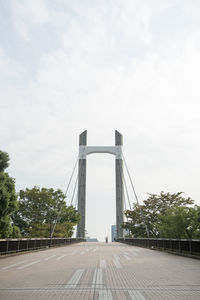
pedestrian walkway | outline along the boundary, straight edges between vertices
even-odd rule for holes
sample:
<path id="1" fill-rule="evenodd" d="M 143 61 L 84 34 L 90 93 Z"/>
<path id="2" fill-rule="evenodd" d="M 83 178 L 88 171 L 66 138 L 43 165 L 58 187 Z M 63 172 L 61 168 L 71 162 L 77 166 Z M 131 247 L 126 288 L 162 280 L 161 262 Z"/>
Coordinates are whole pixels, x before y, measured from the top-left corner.
<path id="1" fill-rule="evenodd" d="M 0 259 L 0 300 L 9 299 L 49 299 L 106 300 L 113 300 L 117 299 L 121 300 L 174 299 L 187 299 L 195 300 L 200 299 L 200 261 L 193 259 L 174 255 L 157 251 L 116 243 L 81 243 L 73 245 L 19 255 Z"/>

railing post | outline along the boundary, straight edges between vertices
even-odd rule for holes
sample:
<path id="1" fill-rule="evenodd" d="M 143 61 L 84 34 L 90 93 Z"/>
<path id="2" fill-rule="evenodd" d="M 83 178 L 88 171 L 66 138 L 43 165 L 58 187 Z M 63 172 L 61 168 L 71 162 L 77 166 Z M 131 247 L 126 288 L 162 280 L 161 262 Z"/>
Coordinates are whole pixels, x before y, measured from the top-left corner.
<path id="1" fill-rule="evenodd" d="M 7 240 L 6 247 L 6 253 L 8 253 L 9 245 L 9 240 Z"/>

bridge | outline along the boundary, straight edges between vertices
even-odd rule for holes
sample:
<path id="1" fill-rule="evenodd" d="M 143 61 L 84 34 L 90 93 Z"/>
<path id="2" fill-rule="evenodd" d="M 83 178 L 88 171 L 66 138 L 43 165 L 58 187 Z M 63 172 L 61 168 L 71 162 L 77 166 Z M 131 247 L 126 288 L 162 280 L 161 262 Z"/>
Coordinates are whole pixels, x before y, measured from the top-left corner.
<path id="1" fill-rule="evenodd" d="M 49 249 L 43 251 L 31 252 L 1 259 L 0 262 L 0 299 L 49 299 L 106 300 L 128 300 L 132 299 L 136 300 L 159 299 L 183 299 L 200 300 L 200 261 L 195 259 L 170 254 L 115 242 L 113 243 L 89 243 L 83 242 L 81 243 Z"/>
<path id="2" fill-rule="evenodd" d="M 138 199 L 123 153 L 122 149 L 123 147 L 123 136 L 119 131 L 115 130 L 115 146 L 87 146 L 87 130 L 86 130 L 80 134 L 79 139 L 79 154 L 77 159 L 71 176 L 67 187 L 66 194 L 67 195 L 77 164 L 78 164 L 78 173 L 76 177 L 71 203 L 72 206 L 75 194 L 76 192 L 76 200 L 74 204 L 78 211 L 80 215 L 80 221 L 77 226 L 77 232 L 76 234 L 77 238 L 85 238 L 85 234 L 86 204 L 86 184 L 87 156 L 96 153 L 105 153 L 110 154 L 115 156 L 115 177 L 116 199 L 116 238 L 124 238 L 124 231 L 122 225 L 124 222 L 124 210 L 127 206 L 126 205 L 126 199 L 128 202 L 129 207 L 131 210 L 131 205 L 129 197 L 129 193 L 127 189 L 127 186 L 124 174 L 124 165 L 127 172 L 135 199 L 139 205 Z M 143 222 L 147 232 L 147 236 L 149 236 L 148 229 L 146 225 L 145 220 L 142 215 Z M 53 228 L 52 235 L 54 231 Z"/>
<path id="3" fill-rule="evenodd" d="M 122 142 L 122 135 L 116 130 L 115 135 L 115 146 L 108 147 L 100 146 L 87 146 L 87 131 L 80 134 L 79 148 L 77 184 L 77 198 L 78 210 L 81 216 L 81 220 L 77 227 L 77 239 L 50 239 L 10 241 L 2 240 L 0 247 L 1 253 L 7 254 L 11 251 L 20 252 L 16 255 L 1 257 L 0 262 L 0 299 L 42 299 L 113 300 L 117 299 L 122 300 L 188 299 L 195 300 L 200 299 L 200 260 L 188 257 L 180 256 L 161 251 L 153 250 L 156 246 L 163 250 L 175 248 L 180 252 L 199 253 L 199 241 L 193 242 L 169 241 L 154 241 L 150 239 L 133 240 L 129 239 L 124 240 L 124 233 L 122 228 L 124 204 L 124 188 Z M 95 243 L 79 242 L 85 238 L 86 167 L 86 156 L 93 153 L 108 153 L 116 156 L 116 218 L 118 242 L 108 243 Z M 37 248 L 43 248 L 38 251 L 33 250 Z M 149 249 L 144 248 L 145 244 Z"/>

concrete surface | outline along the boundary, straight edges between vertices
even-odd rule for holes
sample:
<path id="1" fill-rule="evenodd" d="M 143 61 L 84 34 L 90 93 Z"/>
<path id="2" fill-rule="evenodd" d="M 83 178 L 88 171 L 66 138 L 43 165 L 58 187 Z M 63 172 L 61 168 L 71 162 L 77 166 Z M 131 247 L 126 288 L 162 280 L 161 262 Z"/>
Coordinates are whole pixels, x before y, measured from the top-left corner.
<path id="1" fill-rule="evenodd" d="M 80 243 L 78 244 L 41 251 L 23 254 L 0 259 L 0 299 L 70 299 L 113 300 L 118 299 L 122 300 L 129 299 L 139 300 L 150 299 L 187 299 L 195 300 L 200 299 L 200 261 L 193 259 L 127 245 L 118 243 Z"/>

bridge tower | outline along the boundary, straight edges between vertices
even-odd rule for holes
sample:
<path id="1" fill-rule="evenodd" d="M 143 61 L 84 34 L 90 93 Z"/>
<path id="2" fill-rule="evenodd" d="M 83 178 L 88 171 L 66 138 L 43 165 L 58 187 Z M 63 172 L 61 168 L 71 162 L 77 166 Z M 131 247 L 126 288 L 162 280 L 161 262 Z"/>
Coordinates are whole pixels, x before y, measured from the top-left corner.
<path id="1" fill-rule="evenodd" d="M 77 226 L 77 237 L 85 238 L 85 216 L 86 194 L 86 167 L 87 163 L 86 159 L 87 155 L 95 153 L 108 153 L 116 156 L 115 157 L 116 191 L 116 218 L 117 234 L 117 238 L 123 237 L 123 228 L 121 228 L 124 219 L 123 217 L 124 205 L 123 207 L 124 200 L 124 196 L 123 173 L 123 161 L 122 154 L 123 136 L 117 131 L 115 131 L 115 146 L 87 146 L 87 131 L 85 131 L 79 135 L 79 153 L 78 188 L 78 211 L 81 217 L 79 224 Z"/>

